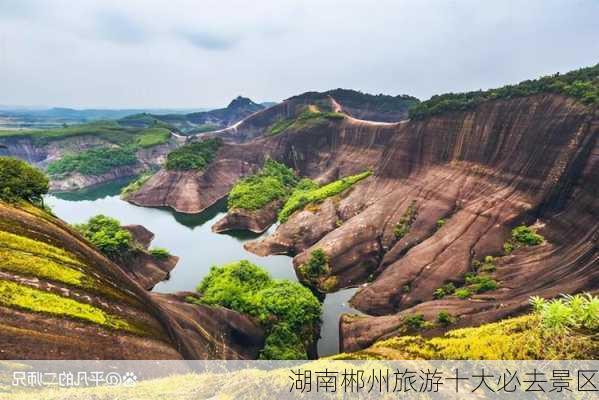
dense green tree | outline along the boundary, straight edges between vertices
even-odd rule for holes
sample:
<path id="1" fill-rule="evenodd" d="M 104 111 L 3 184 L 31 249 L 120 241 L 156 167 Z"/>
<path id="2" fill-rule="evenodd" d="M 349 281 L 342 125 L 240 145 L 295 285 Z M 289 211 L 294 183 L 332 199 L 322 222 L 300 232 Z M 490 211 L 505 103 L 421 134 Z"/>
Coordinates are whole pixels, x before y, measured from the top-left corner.
<path id="1" fill-rule="evenodd" d="M 0 157 L 0 200 L 11 202 L 17 202 L 21 200 L 32 202 L 42 202 L 42 196 L 48 192 L 49 181 L 45 174 L 38 169 L 21 160 L 9 157 Z"/>
<path id="2" fill-rule="evenodd" d="M 102 215 L 93 216 L 87 223 L 75 225 L 75 228 L 81 233 L 100 250 L 109 257 L 113 258 L 121 256 L 125 254 L 132 249 L 133 243 L 133 238 L 130 232 L 122 228 L 118 220 Z"/>

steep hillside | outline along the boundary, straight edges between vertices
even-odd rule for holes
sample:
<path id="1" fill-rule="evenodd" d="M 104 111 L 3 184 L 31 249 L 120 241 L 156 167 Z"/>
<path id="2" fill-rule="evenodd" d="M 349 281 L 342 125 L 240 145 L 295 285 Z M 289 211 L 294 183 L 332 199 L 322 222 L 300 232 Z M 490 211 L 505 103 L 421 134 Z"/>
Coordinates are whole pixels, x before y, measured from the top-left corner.
<path id="1" fill-rule="evenodd" d="M 147 126 L 155 121 L 166 123 L 185 135 L 196 134 L 228 127 L 257 112 L 266 108 L 266 106 L 254 102 L 248 98 L 240 96 L 232 100 L 228 106 L 224 108 L 186 114 L 142 114 L 132 115 L 123 119 L 122 121 L 135 126 Z"/>
<path id="2" fill-rule="evenodd" d="M 342 348 L 348 352 L 364 348 L 379 339 L 401 334 L 405 316 L 418 313 L 431 320 L 442 310 L 458 318 L 455 326 L 467 326 L 495 320 L 526 310 L 531 294 L 550 298 L 559 294 L 598 289 L 599 185 L 599 121 L 596 103 L 587 99 L 597 80 L 593 74 L 585 81 L 571 81 L 555 93 L 509 93 L 458 109 L 450 108 L 428 116 L 396 124 L 370 122 L 353 118 L 336 105 L 336 99 L 292 99 L 253 116 L 234 128 L 221 132 L 226 142 L 203 171 L 162 171 L 147 182 L 131 200 L 140 205 L 166 205 L 185 212 L 199 212 L 227 194 L 240 177 L 257 172 L 267 158 L 277 159 L 320 184 L 370 171 L 374 174 L 341 191 L 308 203 L 289 215 L 272 236 L 246 246 L 260 255 L 286 253 L 294 256 L 294 264 L 300 276 L 311 270 L 305 281 L 324 292 L 365 283 L 351 301 L 354 306 L 368 315 L 363 318 L 344 318 L 341 325 Z M 582 96 L 566 95 L 572 86 L 588 87 Z M 542 239 L 519 242 L 519 232 L 538 236 Z M 311 261 L 319 249 L 319 263 Z"/>
<path id="3" fill-rule="evenodd" d="M 185 303 L 182 295 L 160 295 L 147 292 L 127 275 L 135 265 L 129 265 L 127 273 L 101 254 L 69 226 L 38 208 L 26 203 L 16 206 L 0 202 L 0 312 L 1 342 L 0 359 L 109 359 L 256 358 L 264 340 L 262 330 L 247 317 L 229 310 Z"/>

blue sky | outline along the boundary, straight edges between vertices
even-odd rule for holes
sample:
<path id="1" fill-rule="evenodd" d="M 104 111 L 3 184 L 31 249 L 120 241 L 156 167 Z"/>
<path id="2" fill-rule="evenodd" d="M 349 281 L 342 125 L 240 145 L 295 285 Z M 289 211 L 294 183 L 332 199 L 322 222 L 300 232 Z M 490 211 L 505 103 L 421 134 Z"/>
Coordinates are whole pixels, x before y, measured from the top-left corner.
<path id="1" fill-rule="evenodd" d="M 280 100 L 305 91 L 345 87 L 373 93 L 411 94 L 423 99 L 437 93 L 493 87 L 558 71 L 566 71 L 599 62 L 599 0 L 460 1 L 440 0 L 368 0 L 264 0 L 260 1 L 204 0 L 135 1 L 131 0 L 0 0 L 0 104 L 84 107 L 211 107 L 224 105 L 240 93 L 259 101 Z"/>

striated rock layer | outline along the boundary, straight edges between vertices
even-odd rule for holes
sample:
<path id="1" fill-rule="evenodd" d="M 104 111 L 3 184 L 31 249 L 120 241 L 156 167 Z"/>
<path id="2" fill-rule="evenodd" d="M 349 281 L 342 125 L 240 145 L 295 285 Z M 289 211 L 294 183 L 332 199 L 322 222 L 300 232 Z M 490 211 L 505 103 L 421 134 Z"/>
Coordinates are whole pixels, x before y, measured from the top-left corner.
<path id="1" fill-rule="evenodd" d="M 525 310 L 530 295 L 550 296 L 599 288 L 599 259 L 597 241 L 599 234 L 599 156 L 597 111 L 564 96 L 550 94 L 485 102 L 472 111 L 452 112 L 419 121 L 383 124 L 349 118 L 312 124 L 301 129 L 290 129 L 274 136 L 252 138 L 273 119 L 261 112 L 226 134 L 246 143 L 225 145 L 206 173 L 181 176 L 167 172 L 139 192 L 138 205 L 165 205 L 189 211 L 203 209 L 225 194 L 238 178 L 257 169 L 268 156 L 294 167 L 301 175 L 328 181 L 369 169 L 375 174 L 342 194 L 292 215 L 273 235 L 261 241 L 248 243 L 246 248 L 260 255 L 288 253 L 294 256 L 294 266 L 299 267 L 317 247 L 329 255 L 329 272 L 336 289 L 370 282 L 358 291 L 351 304 L 368 315 L 360 318 L 345 317 L 340 325 L 342 351 L 351 351 L 367 347 L 376 340 L 399 334 L 405 314 L 421 313 L 431 321 L 442 309 L 459 318 L 458 325 L 472 325 L 490 321 Z M 501 287 L 464 301 L 451 296 L 434 301 L 433 291 L 447 282 L 461 285 L 473 262 L 489 255 L 496 256 L 494 277 Z M 542 245 L 519 249 L 504 257 L 502 247 L 512 228 L 522 223 L 537 225 L 546 242 Z M 394 232 L 408 214 L 414 217 L 404 235 L 399 238 Z M 437 224 L 439 219 L 447 221 L 439 230 Z M 281 104 L 279 110 L 291 105 Z"/>

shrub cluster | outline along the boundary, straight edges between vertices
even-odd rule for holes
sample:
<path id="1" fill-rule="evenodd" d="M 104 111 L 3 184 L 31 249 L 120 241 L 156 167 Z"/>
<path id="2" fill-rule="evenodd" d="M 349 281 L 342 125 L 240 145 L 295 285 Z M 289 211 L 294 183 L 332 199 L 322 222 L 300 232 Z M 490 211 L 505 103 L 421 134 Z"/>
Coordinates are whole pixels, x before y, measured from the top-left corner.
<path id="1" fill-rule="evenodd" d="M 36 203 L 42 201 L 42 196 L 48 192 L 48 179 L 44 173 L 38 169 L 30 165 L 24 161 L 9 157 L 0 157 L 0 200 L 13 203 L 23 200 Z"/>
<path id="2" fill-rule="evenodd" d="M 308 261 L 299 267 L 299 271 L 302 276 L 310 280 L 316 280 L 328 273 L 329 269 L 329 261 L 328 257 L 325 252 L 321 249 L 314 249 L 310 254 Z"/>
<path id="3" fill-rule="evenodd" d="M 217 138 L 212 138 L 201 141 L 187 144 L 174 150 L 168 154 L 166 164 L 166 169 L 171 170 L 179 170 L 183 171 L 188 170 L 201 170 L 209 164 L 214 158 L 218 150 L 223 144 L 221 139 Z"/>
<path id="4" fill-rule="evenodd" d="M 483 91 L 476 91 L 464 93 L 451 93 L 433 96 L 429 100 L 414 104 L 409 113 L 411 119 L 422 119 L 429 116 L 451 111 L 459 111 L 472 109 L 484 101 L 496 99 L 508 99 L 527 96 L 542 93 L 555 93 L 562 94 L 576 98 L 587 104 L 599 104 L 599 63 L 597 65 L 569 72 L 565 74 L 557 74 L 549 76 L 545 76 L 535 80 L 527 80 L 518 84 L 504 86 L 500 88 Z"/>
<path id="5" fill-rule="evenodd" d="M 248 261 L 244 260 L 219 267 L 213 267 L 196 290 L 202 295 L 198 298 L 187 298 L 191 302 L 212 305 L 219 305 L 255 317 L 264 327 L 267 333 L 266 346 L 260 358 L 303 359 L 307 358 L 306 346 L 312 341 L 315 328 L 320 320 L 322 306 L 310 290 L 298 283 L 272 279 L 267 272 Z"/>
<path id="6" fill-rule="evenodd" d="M 511 231 L 511 238 L 504 243 L 503 247 L 505 254 L 509 255 L 514 250 L 521 247 L 526 246 L 533 246 L 541 244 L 544 240 L 544 237 L 538 234 L 533 228 L 522 225 L 515 228 Z"/>
<path id="7" fill-rule="evenodd" d="M 565 295 L 559 298 L 548 301 L 542 298 L 535 296 L 531 297 L 530 301 L 536 314 L 540 316 L 542 325 L 544 328 L 553 333 L 563 333 L 573 329 L 594 331 L 595 333 L 599 328 L 599 297 L 586 293 L 587 294 Z"/>
<path id="8" fill-rule="evenodd" d="M 119 257 L 131 250 L 133 246 L 133 238 L 130 232 L 122 228 L 119 221 L 113 218 L 108 217 L 104 215 L 98 215 L 89 219 L 87 223 L 75 225 L 75 228 L 101 251 L 110 258 L 114 258 Z"/>
<path id="9" fill-rule="evenodd" d="M 66 155 L 61 159 L 51 162 L 48 166 L 47 172 L 52 176 L 59 177 L 76 172 L 84 175 L 88 175 L 92 176 L 99 175 L 106 173 L 117 167 L 136 164 L 137 160 L 134 148 L 127 147 L 125 148 L 104 148 L 92 149 L 75 154 Z"/>
<path id="10" fill-rule="evenodd" d="M 157 259 L 162 260 L 168 259 L 167 258 L 171 255 L 169 251 L 163 248 L 153 248 L 149 250 L 150 254 Z"/>
<path id="11" fill-rule="evenodd" d="M 137 191 L 153 176 L 153 172 L 146 172 L 141 175 L 136 179 L 131 182 L 126 186 L 121 189 L 121 197 L 125 198 L 129 195 Z"/>
<path id="12" fill-rule="evenodd" d="M 269 203 L 275 200 L 287 197 L 297 182 L 297 178 L 292 170 L 284 165 L 273 160 L 268 159 L 262 168 L 257 174 L 241 179 L 231 190 L 228 197 L 228 205 L 229 209 L 235 209 L 256 210 L 260 209 Z"/>
<path id="13" fill-rule="evenodd" d="M 455 285 L 454 284 L 450 282 L 435 290 L 432 296 L 436 299 L 440 299 L 448 295 L 451 295 L 455 293 L 456 289 Z"/>
<path id="14" fill-rule="evenodd" d="M 313 182 L 307 179 L 302 179 L 295 188 L 291 195 L 279 213 L 278 217 L 280 222 L 286 222 L 289 217 L 296 211 L 303 208 L 310 203 L 320 202 L 332 196 L 339 194 L 352 186 L 356 183 L 366 178 L 372 174 L 370 170 L 356 175 L 346 177 L 323 186 L 319 187 Z"/>

